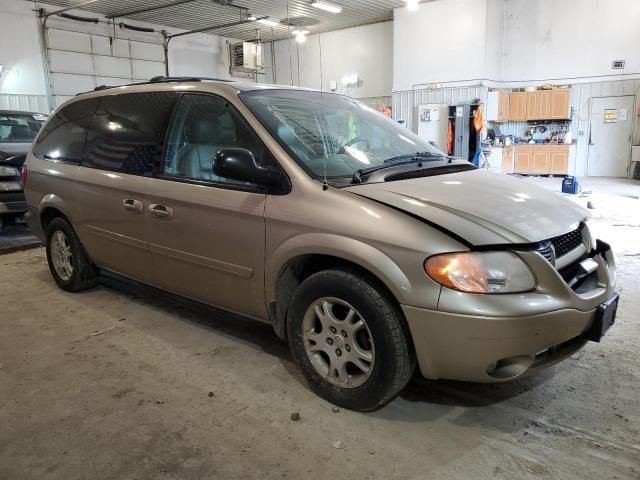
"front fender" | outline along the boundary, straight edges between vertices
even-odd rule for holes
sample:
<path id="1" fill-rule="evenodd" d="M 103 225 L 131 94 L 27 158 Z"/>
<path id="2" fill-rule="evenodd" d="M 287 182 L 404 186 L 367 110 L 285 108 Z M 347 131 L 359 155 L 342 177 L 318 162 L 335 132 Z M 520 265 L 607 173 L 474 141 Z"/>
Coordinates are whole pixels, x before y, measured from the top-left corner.
<path id="1" fill-rule="evenodd" d="M 400 303 L 405 303 L 412 291 L 412 284 L 400 267 L 385 253 L 364 242 L 348 237 L 326 233 L 305 233 L 291 237 L 277 247 L 267 258 L 266 273 L 266 297 L 268 303 L 275 301 L 276 297 L 277 283 L 279 275 L 290 261 L 298 257 L 309 255 L 328 255 L 336 257 L 352 262 L 369 271 L 385 284 Z"/>

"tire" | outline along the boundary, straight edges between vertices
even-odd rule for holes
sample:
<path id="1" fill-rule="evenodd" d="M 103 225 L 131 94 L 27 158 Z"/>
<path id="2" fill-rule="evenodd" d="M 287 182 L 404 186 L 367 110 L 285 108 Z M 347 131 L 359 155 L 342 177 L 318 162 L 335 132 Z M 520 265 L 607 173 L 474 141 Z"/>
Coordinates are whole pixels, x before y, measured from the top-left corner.
<path id="1" fill-rule="evenodd" d="M 344 408 L 365 412 L 377 410 L 392 401 L 406 385 L 414 372 L 416 361 L 412 341 L 402 314 L 397 304 L 377 285 L 375 279 L 370 279 L 355 271 L 335 269 L 318 272 L 305 279 L 294 292 L 288 315 L 288 337 L 293 356 L 300 367 L 312 390 L 327 401 Z M 358 325 L 363 320 L 364 326 Z"/>
<path id="2" fill-rule="evenodd" d="M 57 216 L 49 223 L 46 233 L 46 250 L 48 263 L 51 274 L 59 287 L 66 291 L 77 292 L 91 288 L 96 284 L 99 273 L 98 269 L 92 264 L 85 252 L 74 230 L 66 219 Z M 60 262 L 60 241 L 65 247 L 63 257 L 69 260 Z"/>

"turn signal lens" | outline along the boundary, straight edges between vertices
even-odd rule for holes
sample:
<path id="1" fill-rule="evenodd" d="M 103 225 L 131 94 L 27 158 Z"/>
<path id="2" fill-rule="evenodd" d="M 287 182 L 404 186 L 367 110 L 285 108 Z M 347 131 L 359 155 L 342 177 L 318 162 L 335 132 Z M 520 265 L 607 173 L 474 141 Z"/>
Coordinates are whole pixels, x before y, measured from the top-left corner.
<path id="1" fill-rule="evenodd" d="M 464 292 L 481 294 L 490 293 L 514 293 L 532 290 L 535 286 L 535 279 L 526 264 L 513 252 L 499 251 L 501 252 L 467 252 L 438 255 L 431 257 L 425 261 L 424 267 L 427 274 L 436 282 L 446 287 Z"/>

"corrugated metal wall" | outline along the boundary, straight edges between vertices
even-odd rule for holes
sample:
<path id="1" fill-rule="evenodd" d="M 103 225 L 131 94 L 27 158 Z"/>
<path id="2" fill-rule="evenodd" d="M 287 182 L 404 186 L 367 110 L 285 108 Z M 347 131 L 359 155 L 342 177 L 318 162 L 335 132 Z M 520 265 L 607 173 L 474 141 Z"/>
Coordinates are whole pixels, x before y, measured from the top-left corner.
<path id="1" fill-rule="evenodd" d="M 34 95 L 14 94 L 0 93 L 0 109 L 9 110 L 32 111 L 30 112 L 48 113 L 50 112 L 46 95 Z"/>
<path id="2" fill-rule="evenodd" d="M 394 120 L 399 121 L 404 121 L 406 126 L 413 131 L 417 133 L 417 114 L 418 106 L 424 104 L 442 104 L 453 105 L 463 103 L 469 103 L 479 99 L 482 103 L 486 102 L 488 91 L 487 87 L 479 85 L 472 86 L 418 89 L 417 90 L 394 92 L 392 97 L 393 113 Z"/>
<path id="3" fill-rule="evenodd" d="M 583 83 L 572 84 L 571 104 L 572 112 L 571 130 L 576 141 L 576 146 L 571 148 L 571 154 L 569 172 L 580 177 L 586 175 L 588 152 L 588 135 L 590 124 L 591 98 L 630 95 L 635 96 L 635 106 L 632 118 L 634 124 L 632 140 L 632 145 L 640 145 L 640 79 L 631 79 L 614 81 Z M 480 85 L 475 86 L 422 89 L 397 92 L 393 92 L 393 118 L 398 121 L 404 120 L 408 128 L 415 132 L 417 131 L 417 107 L 422 104 L 439 103 L 452 105 L 469 102 L 479 99 L 485 103 L 487 98 L 488 88 Z M 502 133 L 511 133 L 518 134 L 524 127 L 524 123 L 514 124 L 501 124 Z"/>

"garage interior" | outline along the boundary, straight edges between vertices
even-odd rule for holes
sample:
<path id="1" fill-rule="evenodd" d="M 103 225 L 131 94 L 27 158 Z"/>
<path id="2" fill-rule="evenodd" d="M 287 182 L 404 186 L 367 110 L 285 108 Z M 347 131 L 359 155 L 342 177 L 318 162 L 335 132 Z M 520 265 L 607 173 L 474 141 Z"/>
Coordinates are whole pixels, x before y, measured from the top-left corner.
<path id="1" fill-rule="evenodd" d="M 514 382 L 486 384 L 415 378 L 389 406 L 369 414 L 336 407 L 312 393 L 294 362 L 286 342 L 275 337 L 272 327 L 108 274 L 97 287 L 77 295 L 59 290 L 48 272 L 45 249 L 19 216 L 6 217 L 0 237 L 0 479 L 82 478 L 103 479 L 361 478 L 640 479 L 640 355 L 635 341 L 640 335 L 640 21 L 640 2 L 633 0 L 328 0 L 102 0 L 48 1 L 0 0 L 0 109 L 48 114 L 79 93 L 166 77 L 204 78 L 311 88 L 353 97 L 387 116 L 448 154 L 563 196 L 590 211 L 590 230 L 610 244 L 615 254 L 620 302 L 615 325 L 600 343 L 592 343 L 562 363 Z"/>

